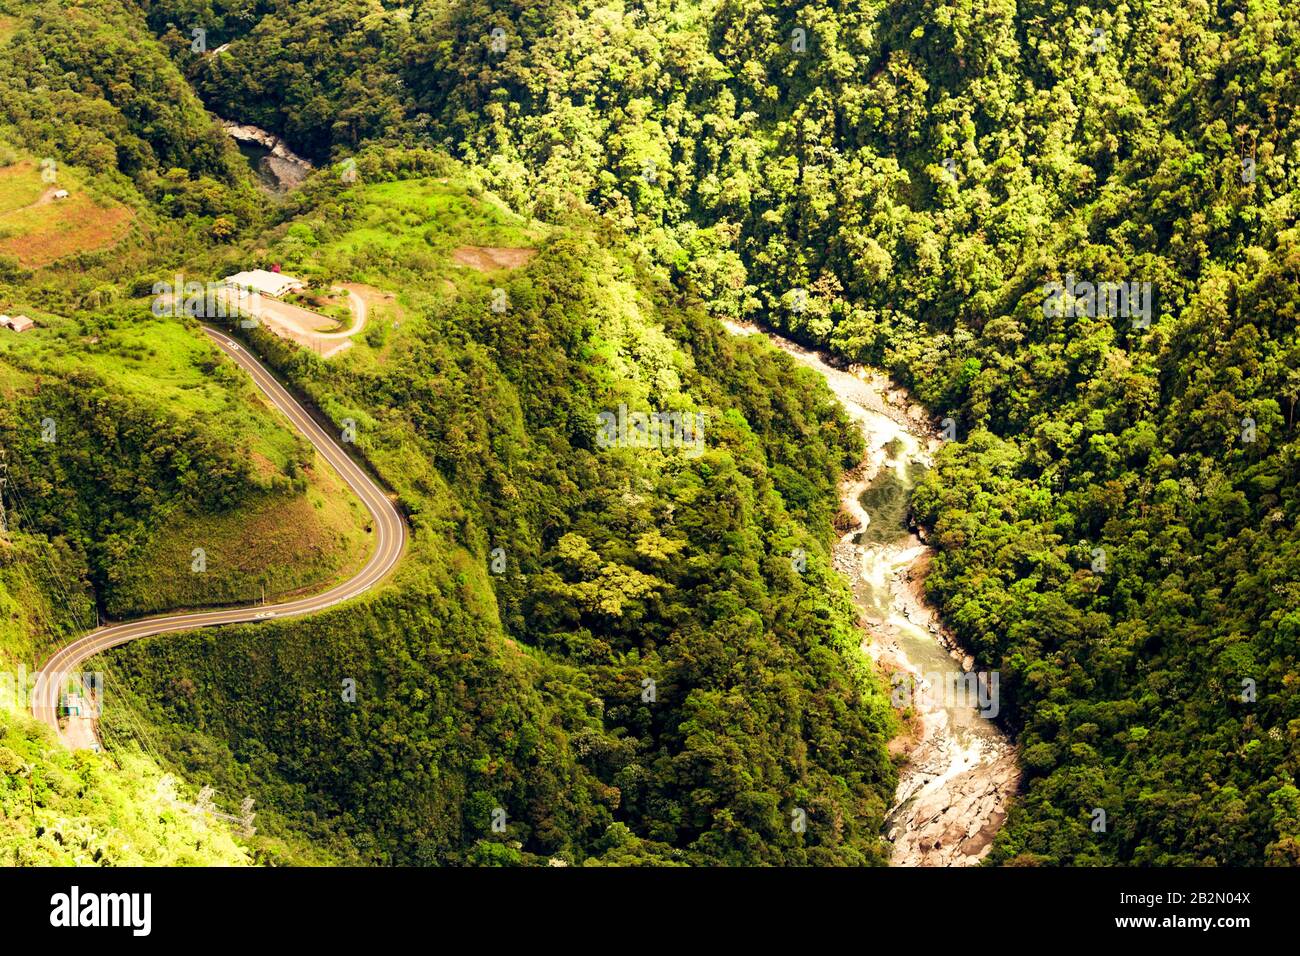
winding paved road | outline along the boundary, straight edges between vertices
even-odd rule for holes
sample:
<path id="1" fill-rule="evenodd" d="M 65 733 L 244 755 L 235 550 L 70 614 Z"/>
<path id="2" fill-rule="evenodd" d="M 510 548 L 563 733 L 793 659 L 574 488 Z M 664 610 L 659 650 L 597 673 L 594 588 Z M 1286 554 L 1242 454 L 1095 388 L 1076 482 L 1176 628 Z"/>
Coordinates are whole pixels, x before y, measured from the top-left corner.
<path id="1" fill-rule="evenodd" d="M 68 679 L 78 679 L 85 662 L 100 652 L 144 637 L 217 625 L 305 615 L 317 612 L 362 594 L 382 580 L 398 564 L 405 547 L 407 532 L 405 522 L 388 496 L 309 415 L 296 400 L 242 345 L 223 333 L 204 326 L 204 331 L 224 353 L 248 372 L 257 386 L 336 470 L 369 511 L 376 543 L 369 561 L 355 577 L 320 594 L 282 603 L 153 617 L 99 628 L 59 649 L 48 659 L 36 677 L 32 700 L 33 714 L 57 730 L 60 691 Z"/>

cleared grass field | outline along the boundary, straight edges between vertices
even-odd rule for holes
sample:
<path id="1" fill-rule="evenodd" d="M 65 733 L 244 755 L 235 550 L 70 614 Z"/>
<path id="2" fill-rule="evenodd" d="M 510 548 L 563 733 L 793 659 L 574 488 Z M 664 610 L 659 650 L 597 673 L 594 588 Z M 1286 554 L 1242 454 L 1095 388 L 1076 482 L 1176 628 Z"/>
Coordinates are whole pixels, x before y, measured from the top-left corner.
<path id="1" fill-rule="evenodd" d="M 270 599 L 312 589 L 327 580 L 342 579 L 358 571 L 369 553 L 369 540 L 364 530 L 369 515 L 346 487 L 330 470 L 316 466 L 308 470 L 308 489 L 304 495 L 265 494 L 225 516 L 178 514 L 155 533 L 148 545 L 117 569 L 121 577 L 107 611 L 117 619 L 176 609 L 257 602 L 265 594 Z M 204 549 L 207 570 L 196 574 L 191 567 L 194 548 Z"/>
<path id="2" fill-rule="evenodd" d="M 33 204 L 50 188 L 48 184 L 42 181 L 36 165 L 28 161 L 23 161 L 0 169 L 0 216 Z"/>
<path id="3" fill-rule="evenodd" d="M 513 212 L 488 192 L 478 193 L 462 181 L 429 177 L 357 186 L 351 193 L 360 205 L 348 218 L 348 231 L 310 248 L 285 253 L 306 275 L 322 271 L 351 278 L 376 290 L 396 293 L 393 301 L 376 294 L 366 298 L 371 307 L 366 330 L 355 337 L 345 360 L 352 365 L 381 364 L 425 333 L 424 314 L 439 310 L 463 295 L 481 295 L 498 280 L 488 275 L 525 264 L 551 230 L 543 223 L 529 221 Z M 288 231 L 291 240 L 296 228 L 312 231 L 313 221 L 306 219 Z"/>
<path id="4" fill-rule="evenodd" d="M 110 247 L 122 239 L 129 229 L 134 214 L 119 203 L 93 198 L 81 182 L 62 169 L 55 184 L 44 181 L 38 166 L 28 159 L 0 169 L 0 255 L 14 256 L 24 268 L 40 268 L 67 256 Z M 67 190 L 70 194 L 67 199 L 53 199 L 55 189 Z"/>
<path id="5" fill-rule="evenodd" d="M 532 247 L 545 236 L 541 225 L 529 223 L 485 195 L 475 197 L 465 185 L 427 178 L 382 183 L 362 187 L 360 191 L 363 203 L 361 211 L 353 220 L 357 225 L 330 247 L 338 251 L 355 252 L 371 247 L 392 252 L 418 247 L 430 248 L 449 254 L 456 246 L 469 244 L 499 247 Z"/>
<path id="6" fill-rule="evenodd" d="M 286 466 L 297 440 L 234 368 L 229 366 L 210 343 L 175 319 L 153 317 L 145 301 L 139 302 L 139 319 L 87 336 L 76 321 L 26 308 L 20 303 L 0 303 L 0 310 L 28 314 L 38 323 L 36 329 L 20 334 L 0 329 L 0 394 L 30 384 L 36 375 L 45 372 L 61 375 L 79 368 L 91 369 L 120 391 L 143 404 L 159 407 L 183 418 L 201 414 L 224 420 L 252 439 L 251 453 L 269 460 L 278 469 Z"/>

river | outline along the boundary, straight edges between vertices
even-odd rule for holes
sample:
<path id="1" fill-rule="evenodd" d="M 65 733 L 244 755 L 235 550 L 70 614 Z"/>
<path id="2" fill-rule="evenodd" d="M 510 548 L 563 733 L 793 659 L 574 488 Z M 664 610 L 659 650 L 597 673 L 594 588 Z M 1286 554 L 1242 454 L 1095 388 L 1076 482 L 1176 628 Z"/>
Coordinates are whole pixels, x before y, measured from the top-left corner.
<path id="1" fill-rule="evenodd" d="M 891 753 L 905 755 L 895 801 L 886 818 L 886 833 L 892 844 L 892 865 L 973 865 L 986 855 L 1020 781 L 1015 748 L 996 722 L 997 675 L 976 675 L 972 658 L 963 652 L 923 595 L 923 581 L 934 552 L 908 525 L 908 502 L 912 487 L 931 465 L 940 440 L 930 424 L 930 416 L 882 373 L 856 367 L 846 369 L 830 365 L 822 356 L 768 331 L 727 322 L 728 331 L 741 335 L 760 334 L 804 366 L 817 370 L 861 429 L 866 442 L 864 459 L 844 476 L 840 489 L 841 512 L 833 563 L 851 585 L 864 636 L 862 650 L 875 661 L 897 704 L 905 704 L 904 730 L 890 745 Z"/>

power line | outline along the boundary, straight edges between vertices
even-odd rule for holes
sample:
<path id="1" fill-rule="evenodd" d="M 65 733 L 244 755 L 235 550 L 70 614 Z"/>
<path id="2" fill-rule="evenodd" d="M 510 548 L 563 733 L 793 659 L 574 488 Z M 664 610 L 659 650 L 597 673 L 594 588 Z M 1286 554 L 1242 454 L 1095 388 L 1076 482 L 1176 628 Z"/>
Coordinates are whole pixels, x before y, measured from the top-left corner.
<path id="1" fill-rule="evenodd" d="M 95 628 L 87 626 L 77 605 L 72 599 L 70 592 L 64 585 L 51 557 L 53 540 L 46 533 L 45 537 L 52 547 L 38 549 L 47 570 L 50 589 L 66 608 L 74 626 L 79 632 L 89 632 Z M 14 507 L 22 524 L 35 530 L 38 526 L 32 519 L 32 513 L 15 486 L 10 494 Z"/>
<path id="2" fill-rule="evenodd" d="M 0 534 L 7 534 L 8 530 L 5 506 L 4 494 L 8 479 L 8 473 L 7 450 L 0 447 Z"/>

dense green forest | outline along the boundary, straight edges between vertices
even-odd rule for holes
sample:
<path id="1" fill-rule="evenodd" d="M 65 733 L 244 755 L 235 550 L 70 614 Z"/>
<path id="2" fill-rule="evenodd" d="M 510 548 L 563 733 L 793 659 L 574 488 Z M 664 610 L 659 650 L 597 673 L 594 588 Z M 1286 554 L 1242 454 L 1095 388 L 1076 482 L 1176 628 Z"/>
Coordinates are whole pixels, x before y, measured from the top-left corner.
<path id="1" fill-rule="evenodd" d="M 322 156 L 346 153 L 365 137 L 439 143 L 478 168 L 503 198 L 541 218 L 562 221 L 589 208 L 634 238 L 651 261 L 718 315 L 757 318 L 891 371 L 960 432 L 916 500 L 942 551 L 929 586 L 948 618 L 984 663 L 999 667 L 1030 781 L 994 853 L 1000 862 L 1296 862 L 1297 814 L 1295 405 L 1300 384 L 1295 307 L 1296 13 L 1280 3 L 1130 4 L 1111 10 L 1064 2 L 1005 4 L 853 3 L 577 4 L 425 3 L 399 9 L 306 2 L 265 4 L 250 27 L 246 4 L 204 7 L 241 55 L 186 65 L 209 103 L 234 104 Z M 1044 284 L 1066 278 L 1151 283 L 1154 304 L 1147 328 L 1116 316 L 1049 317 L 1042 308 Z M 1116 821 L 1105 840 L 1087 826 L 1096 806 Z M 306 105 L 320 100 L 348 107 L 317 123 Z M 155 3 L 153 21 L 197 9 Z M 1105 549 L 1105 573 L 1091 572 L 1093 548 Z M 807 289 L 807 308 L 792 308 L 792 290 Z"/>
<path id="2" fill-rule="evenodd" d="M 138 752 L 120 752 L 111 763 L 86 751 L 71 752 L 32 722 L 0 711 L 0 847 L 0 860 L 6 866 L 224 866 L 249 864 L 249 856 L 226 825 L 194 811 L 194 795 L 182 792 L 175 778 L 160 771 L 156 763 Z"/>
<path id="3" fill-rule="evenodd" d="M 360 449 L 399 493 L 417 536 L 399 594 L 311 622 L 252 628 L 216 647 L 199 636 L 133 646 L 126 653 L 140 707 L 166 708 L 156 725 L 201 729 L 164 731 L 195 772 L 285 789 L 277 803 L 320 822 L 320 837 L 342 859 L 404 863 L 564 861 L 602 863 L 879 863 L 885 858 L 879 832 L 896 775 L 882 747 L 893 726 L 890 708 L 858 652 L 859 637 L 843 587 L 829 571 L 827 542 L 837 474 L 860 455 L 860 440 L 817 379 L 756 342 L 734 341 L 699 309 L 687 307 L 594 232 L 570 227 L 543 240 L 533 261 L 501 281 L 510 308 L 492 312 L 489 278 L 451 267 L 418 233 L 403 244 L 400 212 L 421 203 L 462 209 L 457 228 L 495 242 L 510 227 L 445 158 L 390 150 L 360 157 L 364 188 L 317 181 L 295 197 L 269 251 L 304 274 L 325 270 L 403 289 L 407 317 L 375 326 L 345 362 L 323 361 L 259 329 L 254 345 L 334 419 L 357 418 Z M 680 450 L 599 449 L 595 433 L 597 409 L 633 407 L 703 410 L 708 447 L 697 457 Z M 807 815 L 806 833 L 789 825 L 796 809 Z M 499 836 L 490 827 L 498 807 L 508 824 Z M 355 680 L 355 702 L 339 694 L 344 679 Z M 808 555 L 802 574 L 790 559 L 796 547 Z M 422 164 L 441 177 L 411 178 Z"/>
<path id="4" fill-rule="evenodd" d="M 278 0 L 93 0 L 71 5 L 0 0 L 0 138 L 30 157 L 57 155 L 136 216 L 120 255 L 34 271 L 0 257 L 0 293 L 106 329 L 123 324 L 151 280 L 180 265 L 212 278 L 253 259 L 315 277 L 398 290 L 401 312 L 374 324 L 344 362 L 323 362 L 259 332 L 252 342 L 334 421 L 358 420 L 361 449 L 409 513 L 417 543 L 397 586 L 359 607 L 299 623 L 240 629 L 218 647 L 198 636 L 150 642 L 111 655 L 165 753 L 188 773 L 255 789 L 272 808 L 265 858 L 308 860 L 294 834 L 313 833 L 337 860 L 403 862 L 877 862 L 895 773 L 884 753 L 892 719 L 859 655 L 850 609 L 825 556 L 839 470 L 856 459 L 854 434 L 822 388 L 767 349 L 723 336 L 714 318 L 753 320 L 891 374 L 956 432 L 913 497 L 914 513 L 938 549 L 927 591 L 981 667 L 1001 671 L 1002 714 L 1019 743 L 1025 783 L 988 861 L 1001 864 L 1300 863 L 1300 555 L 1296 402 L 1300 398 L 1297 11 L 1280 2 L 1136 2 L 1104 9 L 1075 2 L 674 2 Z M 593 417 L 622 403 L 706 414 L 708 446 L 701 457 L 600 452 Z M 264 126 L 324 168 L 302 190 L 267 208 L 209 114 Z M 142 503 L 112 488 L 53 515 L 42 531 L 140 527 Z M 1049 307 L 1050 283 L 1134 283 L 1151 291 L 1133 310 Z M 459 245 L 535 247 L 527 267 L 487 277 L 448 265 Z M 200 512 L 226 507 L 210 486 L 153 460 L 160 481 Z M 377 688 L 341 713 L 338 683 Z M 331 165 L 354 158 L 362 185 L 341 183 Z M 87 559 L 86 588 L 100 596 L 107 582 Z M 791 809 L 809 809 L 808 833 L 790 831 Z M 219 441 L 209 449 L 219 467 L 239 467 Z M 484 832 L 498 807 L 510 822 L 506 833 Z M 805 573 L 790 570 L 793 547 L 810 553 Z"/>

